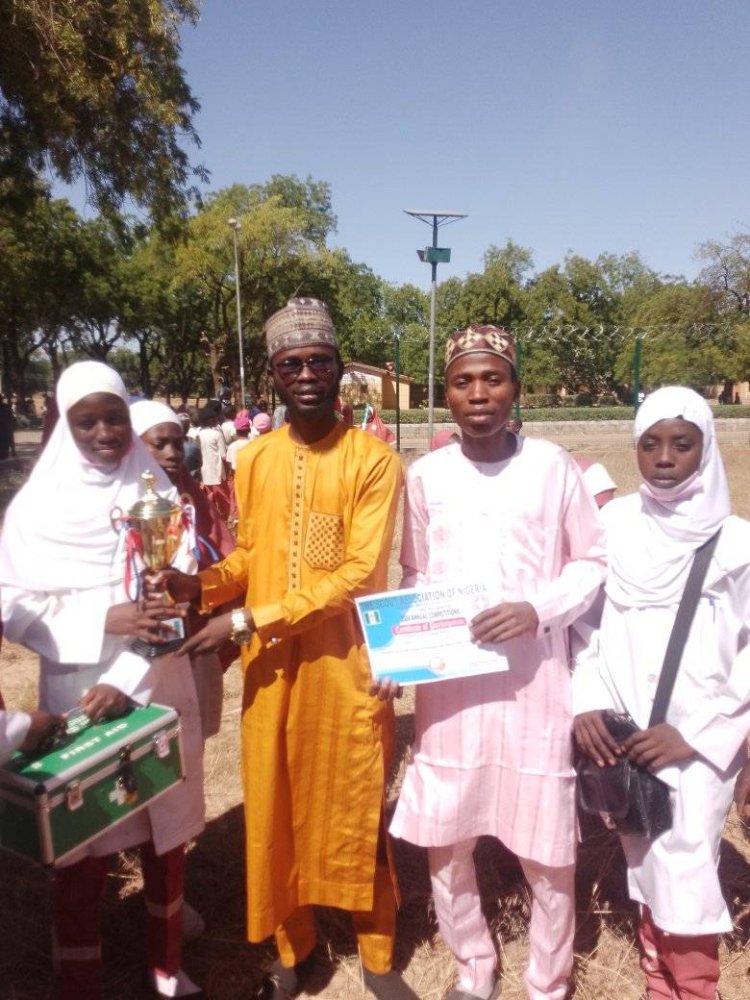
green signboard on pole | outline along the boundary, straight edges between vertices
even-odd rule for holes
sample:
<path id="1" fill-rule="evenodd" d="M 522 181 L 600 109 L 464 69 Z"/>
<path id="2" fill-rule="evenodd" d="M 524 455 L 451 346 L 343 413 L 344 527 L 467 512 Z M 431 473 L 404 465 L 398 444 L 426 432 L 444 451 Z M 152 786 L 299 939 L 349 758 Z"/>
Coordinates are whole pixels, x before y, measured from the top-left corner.
<path id="1" fill-rule="evenodd" d="M 451 249 L 442 247 L 432 246 L 427 246 L 424 251 L 424 261 L 430 263 L 446 263 L 450 262 L 451 256 Z"/>

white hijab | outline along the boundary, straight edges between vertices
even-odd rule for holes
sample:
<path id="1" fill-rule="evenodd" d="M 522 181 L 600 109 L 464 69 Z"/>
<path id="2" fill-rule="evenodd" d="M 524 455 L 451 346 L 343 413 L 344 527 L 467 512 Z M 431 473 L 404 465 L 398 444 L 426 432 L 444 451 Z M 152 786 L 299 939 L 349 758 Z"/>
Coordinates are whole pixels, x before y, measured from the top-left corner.
<path id="1" fill-rule="evenodd" d="M 634 426 L 635 441 L 660 420 L 681 417 L 700 429 L 703 436 L 703 450 L 697 473 L 674 490 L 660 490 L 644 482 L 640 487 L 639 506 L 633 508 L 633 520 L 626 525 L 618 524 L 618 535 L 609 539 L 610 563 L 606 592 L 619 605 L 636 607 L 677 605 L 682 595 L 694 552 L 717 531 L 731 512 L 728 485 L 715 434 L 713 415 L 706 401 L 691 389 L 680 387 L 665 387 L 649 395 L 639 409 Z"/>
<path id="2" fill-rule="evenodd" d="M 141 436 L 156 425 L 163 423 L 173 423 L 182 429 L 182 424 L 177 414 L 167 404 L 152 400 L 139 400 L 131 403 L 130 408 L 131 423 L 135 434 Z"/>
<path id="3" fill-rule="evenodd" d="M 56 394 L 60 418 L 29 479 L 11 503 L 5 517 L 0 544 L 0 584 L 35 592 L 53 592 L 93 588 L 122 582 L 124 569 L 123 534 L 116 531 L 111 515 L 118 508 L 125 512 L 144 494 L 143 473 L 149 470 L 155 474 L 157 492 L 176 500 L 176 492 L 138 437 L 133 434 L 131 447 L 118 465 L 111 467 L 93 466 L 79 451 L 69 427 L 67 413 L 78 401 L 93 393 L 109 393 L 117 396 L 128 406 L 128 393 L 119 375 L 101 362 L 84 361 L 73 364 L 61 374 Z"/>

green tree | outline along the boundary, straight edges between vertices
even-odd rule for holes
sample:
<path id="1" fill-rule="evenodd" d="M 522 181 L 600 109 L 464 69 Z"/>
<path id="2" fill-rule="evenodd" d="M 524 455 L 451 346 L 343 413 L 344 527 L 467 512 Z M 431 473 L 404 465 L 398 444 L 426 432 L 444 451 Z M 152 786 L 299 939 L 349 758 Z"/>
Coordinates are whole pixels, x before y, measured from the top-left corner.
<path id="1" fill-rule="evenodd" d="M 462 281 L 460 293 L 453 303 L 446 302 L 444 292 L 440 318 L 441 327 L 446 328 L 446 334 L 452 330 L 461 329 L 473 324 L 490 324 L 513 327 L 524 315 L 523 303 L 525 279 L 533 267 L 532 251 L 508 240 L 503 247 L 491 245 L 483 256 L 483 268 L 481 272 L 470 274 Z"/>
<path id="2" fill-rule="evenodd" d="M 312 295 L 326 301 L 331 310 L 342 357 L 346 361 L 357 360 L 381 367 L 393 357 L 393 340 L 384 315 L 384 283 L 366 265 L 353 262 L 344 249 L 322 247 L 311 259 L 312 273 L 306 286 Z"/>
<path id="3" fill-rule="evenodd" d="M 643 301 L 633 315 L 634 331 L 642 340 L 640 374 L 641 384 L 647 390 L 666 384 L 684 384 L 697 388 L 708 386 L 724 379 L 731 365 L 732 345 L 718 334 L 717 317 L 710 292 L 707 288 L 682 282 L 665 284 Z M 620 381 L 632 385 L 633 377 L 634 337 L 622 346 L 617 362 L 617 374 Z"/>
<path id="4" fill-rule="evenodd" d="M 719 311 L 741 317 L 750 316 L 750 233 L 735 233 L 726 242 L 708 241 L 699 246 L 698 255 L 705 263 L 699 277 L 699 282 L 709 288 L 715 298 Z"/>
<path id="5" fill-rule="evenodd" d="M 327 240 L 337 229 L 337 219 L 333 211 L 331 186 L 328 182 L 316 180 L 309 175 L 304 181 L 294 175 L 273 174 L 269 181 L 262 184 L 252 185 L 249 190 L 252 205 L 273 198 L 278 198 L 280 204 L 286 207 L 299 209 L 306 218 L 305 237 L 315 245 L 323 246 Z"/>
<path id="6" fill-rule="evenodd" d="M 123 289 L 118 325 L 120 333 L 128 344 L 128 352 L 132 353 L 134 347 L 137 358 L 138 376 L 135 381 L 141 394 L 150 399 L 153 394 L 153 371 L 161 352 L 160 326 L 167 283 L 166 278 L 153 252 L 153 241 L 144 234 L 141 239 L 136 239 L 128 257 L 122 261 Z"/>
<path id="7" fill-rule="evenodd" d="M 288 186 L 277 176 L 270 194 L 264 185 L 235 185 L 210 196 L 201 210 L 189 220 L 186 238 L 175 250 L 173 290 L 179 301 L 192 303 L 202 321 L 201 339 L 215 392 L 222 381 L 235 384 L 239 369 L 233 234 L 227 220 L 236 219 L 240 225 L 237 236 L 242 317 L 243 352 L 248 386 L 257 393 L 263 389 L 265 380 L 265 348 L 261 332 L 264 319 L 294 294 L 314 294 L 321 248 L 317 238 L 334 223 L 324 185 L 290 178 Z M 309 197 L 303 192 L 309 184 Z"/>
<path id="8" fill-rule="evenodd" d="M 524 303 L 524 321 L 515 328 L 516 338 L 520 345 L 521 361 L 521 379 L 525 386 L 533 389 L 545 387 L 554 392 L 566 382 L 566 370 L 560 367 L 558 358 L 559 350 L 558 338 L 564 326 L 579 323 L 582 309 L 571 291 L 559 265 L 554 265 L 534 277 L 527 288 Z"/>
<path id="9" fill-rule="evenodd" d="M 399 340 L 400 369 L 403 374 L 413 379 L 416 383 L 425 384 L 427 380 L 428 363 L 429 297 L 425 292 L 411 284 L 399 285 L 384 284 L 383 293 L 386 328 L 394 339 L 398 334 Z M 395 342 L 393 348 L 395 357 Z"/>
<path id="10" fill-rule="evenodd" d="M 107 362 L 121 375 L 129 391 L 133 393 L 142 393 L 141 374 L 138 355 L 125 347 L 116 347 L 111 352 Z"/>
<path id="11" fill-rule="evenodd" d="M 325 241 L 336 225 L 327 183 L 277 175 L 267 183 L 249 186 L 235 185 L 209 197 L 203 209 L 189 220 L 187 238 L 175 251 L 173 288 L 178 297 L 202 304 L 197 308 L 204 322 L 201 337 L 215 389 L 221 381 L 237 384 L 238 350 L 234 248 L 230 217 L 238 222 L 237 238 L 244 360 L 247 386 L 256 393 L 264 391 L 266 382 L 266 354 L 262 328 L 265 319 L 293 295 L 311 295 L 325 300 L 330 305 L 341 342 L 343 355 L 379 364 L 392 355 L 383 321 L 383 284 L 366 265 L 354 263 L 344 249 L 327 247 Z"/>
<path id="12" fill-rule="evenodd" d="M 525 302 L 525 321 L 519 332 L 527 365 L 526 382 L 565 388 L 572 393 L 585 392 L 593 396 L 616 389 L 616 361 L 627 333 L 623 302 L 626 289 L 641 277 L 640 261 L 634 254 L 624 259 L 605 254 L 592 261 L 577 255 L 568 255 L 562 266 L 554 265 L 530 281 Z M 545 377 L 556 376 L 552 382 L 544 382 Z"/>
<path id="13" fill-rule="evenodd" d="M 190 394 L 208 394 L 213 385 L 204 338 L 204 315 L 205 301 L 195 288 L 182 287 L 176 282 L 169 288 L 169 297 L 161 326 L 163 350 L 159 357 L 158 375 L 155 382 L 168 396 L 176 392 L 184 403 Z"/>
<path id="14" fill-rule="evenodd" d="M 128 264 L 134 248 L 134 234 L 126 219 L 100 218 L 84 222 L 79 226 L 78 275 L 75 298 L 67 331 L 66 342 L 78 355 L 106 362 L 111 351 L 121 341 L 123 334 L 123 322 L 132 299 L 128 284 L 129 276 Z"/>
<path id="15" fill-rule="evenodd" d="M 602 254 L 597 258 L 597 263 L 602 270 L 615 297 L 614 310 L 612 317 L 613 322 L 631 324 L 633 315 L 640 305 L 661 288 L 664 283 L 674 283 L 675 279 L 666 278 L 654 271 L 645 264 L 638 253 L 632 252 L 624 255 Z"/>
<path id="16" fill-rule="evenodd" d="M 25 378 L 31 359 L 40 348 L 47 353 L 55 376 L 60 366 L 58 351 L 61 339 L 74 314 L 80 286 L 81 269 L 81 221 L 66 200 L 51 200 L 39 190 L 23 216 L 0 209 L 0 344 L 5 389 L 25 397 Z"/>
<path id="17" fill-rule="evenodd" d="M 157 394 L 176 395 L 186 402 L 189 396 L 215 395 L 215 390 L 208 363 L 209 351 L 206 342 L 207 317 L 209 305 L 205 291 L 199 283 L 187 281 L 177 270 L 176 259 L 180 246 L 162 238 L 158 232 L 153 231 L 140 241 L 125 266 L 127 281 L 124 316 L 120 325 L 124 339 L 133 346 L 138 356 L 139 384 L 143 395 L 150 398 Z"/>
<path id="18" fill-rule="evenodd" d="M 170 396 L 176 394 L 184 401 L 192 394 L 201 395 L 213 393 L 204 338 L 207 324 L 207 301 L 198 284 L 184 283 L 176 273 L 176 245 L 153 232 L 139 242 L 132 256 L 126 263 L 127 307 L 122 323 L 123 333 L 126 339 L 137 344 L 140 386 L 144 395 L 150 397 L 157 392 Z"/>
<path id="19" fill-rule="evenodd" d="M 182 140 L 198 141 L 191 121 L 198 108 L 180 65 L 179 26 L 197 21 L 199 8 L 196 0 L 132 0 L 128 3 L 93 0 L 57 0 L 52 4 L 33 0 L 1 0 L 0 5 L 0 199 L 18 204 L 19 195 L 33 195 L 35 176 L 48 165 L 67 183 L 83 177 L 99 209 L 106 212 L 119 207 L 127 196 L 148 209 L 154 219 L 163 222 L 184 211 L 192 173 Z"/>

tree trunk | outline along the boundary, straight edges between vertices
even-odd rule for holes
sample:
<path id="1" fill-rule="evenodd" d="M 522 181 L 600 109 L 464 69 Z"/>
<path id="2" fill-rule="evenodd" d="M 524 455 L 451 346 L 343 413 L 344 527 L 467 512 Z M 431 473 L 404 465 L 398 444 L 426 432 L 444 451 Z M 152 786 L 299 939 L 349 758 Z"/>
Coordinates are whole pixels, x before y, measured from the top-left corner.
<path id="1" fill-rule="evenodd" d="M 729 379 L 725 379 L 722 391 L 719 396 L 718 400 L 720 404 L 732 404 L 734 397 L 734 388 L 735 384 L 733 380 Z"/>
<path id="2" fill-rule="evenodd" d="M 19 337 L 16 332 L 11 332 L 2 342 L 3 348 L 2 352 L 3 358 L 3 386 L 4 394 L 9 398 L 14 392 L 18 402 L 22 405 L 26 395 L 26 371 L 29 355 L 18 350 Z"/>
<path id="3" fill-rule="evenodd" d="M 205 333 L 201 335 L 201 342 L 205 348 L 208 361 L 214 398 L 218 398 L 219 393 L 222 380 L 221 375 L 221 364 L 223 357 L 223 353 L 217 345 L 216 340 L 211 340 Z"/>
<path id="4" fill-rule="evenodd" d="M 139 347 L 139 370 L 141 389 L 143 396 L 148 399 L 153 398 L 148 352 L 148 334 L 137 335 L 137 339 Z"/>

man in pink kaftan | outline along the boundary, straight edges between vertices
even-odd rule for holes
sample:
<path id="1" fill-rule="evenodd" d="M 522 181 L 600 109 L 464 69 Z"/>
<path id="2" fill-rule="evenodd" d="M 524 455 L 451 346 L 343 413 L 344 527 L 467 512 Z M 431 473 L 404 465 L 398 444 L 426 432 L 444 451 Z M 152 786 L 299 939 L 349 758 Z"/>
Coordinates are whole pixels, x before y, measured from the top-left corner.
<path id="1" fill-rule="evenodd" d="M 512 338 L 496 327 L 471 327 L 452 336 L 447 345 L 446 394 L 463 439 L 421 458 L 409 468 L 402 549 L 403 586 L 491 580 L 498 605 L 481 613 L 472 623 L 475 641 L 501 641 L 509 662 L 509 671 L 421 685 L 416 692 L 416 739 L 390 833 L 427 848 L 435 906 L 441 933 L 457 960 L 460 981 L 448 1000 L 498 997 L 495 947 L 481 910 L 472 855 L 478 836 L 492 834 L 518 855 L 533 895 L 526 988 L 530 1000 L 564 1000 L 572 964 L 576 836 L 568 628 L 592 603 L 604 576 L 604 548 L 596 508 L 570 455 L 550 442 L 516 436 L 505 429 L 518 388 Z M 498 622 L 520 620 L 518 628 L 501 625 L 492 635 L 478 625 L 493 618 Z"/>

